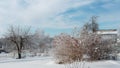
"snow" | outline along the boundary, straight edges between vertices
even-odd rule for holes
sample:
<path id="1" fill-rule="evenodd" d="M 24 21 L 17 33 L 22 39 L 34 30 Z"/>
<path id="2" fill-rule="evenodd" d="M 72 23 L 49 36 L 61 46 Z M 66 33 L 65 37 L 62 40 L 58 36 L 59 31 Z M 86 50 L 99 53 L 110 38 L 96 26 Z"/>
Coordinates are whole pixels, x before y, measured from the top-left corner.
<path id="1" fill-rule="evenodd" d="M 73 64 L 70 65 L 70 64 L 65 65 L 61 64 L 56 64 L 53 59 L 52 57 L 35 57 L 31 58 L 19 59 L 14 59 L 10 58 L 2 60 L 0 60 L 0 68 L 65 68 L 67 65 L 67 68 L 70 66 L 77 66 L 75 65 L 79 66 L 81 64 L 79 63 L 78 65 L 73 63 Z M 90 62 L 85 62 L 84 66 L 85 64 L 85 68 L 89 68 L 87 67 L 92 68 L 120 68 L 120 61 L 106 60 L 108 61 L 104 61 Z"/>
<path id="2" fill-rule="evenodd" d="M 4 61 L 0 61 L 0 67 L 3 68 L 59 68 L 59 65 L 61 68 L 62 65 L 55 64 L 54 61 L 53 62 L 51 57 L 39 57 L 41 58 L 36 57 L 35 58 L 31 58 L 21 59 L 11 59 Z"/>
<path id="3" fill-rule="evenodd" d="M 117 32 L 98 32 L 98 34 L 117 34 Z"/>
<path id="4" fill-rule="evenodd" d="M 101 34 L 118 34 L 118 31 L 99 31 L 96 33 Z"/>

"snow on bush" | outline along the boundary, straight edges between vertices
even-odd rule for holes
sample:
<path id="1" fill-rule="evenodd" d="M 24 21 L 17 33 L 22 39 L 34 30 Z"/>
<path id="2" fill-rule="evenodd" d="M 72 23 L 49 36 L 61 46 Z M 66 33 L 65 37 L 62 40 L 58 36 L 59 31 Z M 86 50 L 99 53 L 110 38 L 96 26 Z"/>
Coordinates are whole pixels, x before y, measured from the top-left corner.
<path id="1" fill-rule="evenodd" d="M 85 54 L 90 57 L 89 60 L 93 60 L 91 61 L 96 60 L 108 59 L 109 58 L 109 54 L 111 54 L 113 50 L 112 46 L 114 45 L 114 44 L 111 39 L 106 39 L 108 40 L 104 39 L 103 40 L 103 35 L 97 33 L 97 30 L 99 29 L 94 28 L 96 31 L 93 30 L 93 26 L 90 25 L 94 25 L 94 22 L 90 23 L 88 23 L 84 24 L 84 25 L 81 30 L 80 34 L 80 38 L 81 44 L 84 50 L 84 54 Z"/>
<path id="2" fill-rule="evenodd" d="M 54 56 L 56 60 L 59 64 L 64 63 L 71 63 L 72 61 L 81 60 L 82 56 L 82 49 L 79 45 L 79 42 L 77 40 L 70 36 L 65 34 L 61 34 L 60 36 L 56 36 L 54 39 L 54 43 L 53 41 L 54 44 L 54 48 L 53 53 L 54 51 Z"/>

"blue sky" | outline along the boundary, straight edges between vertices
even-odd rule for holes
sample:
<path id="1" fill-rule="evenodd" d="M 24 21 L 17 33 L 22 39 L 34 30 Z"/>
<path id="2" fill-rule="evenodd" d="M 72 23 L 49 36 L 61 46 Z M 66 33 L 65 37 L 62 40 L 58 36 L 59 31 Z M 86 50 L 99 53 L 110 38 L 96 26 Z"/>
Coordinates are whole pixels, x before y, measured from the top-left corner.
<path id="1" fill-rule="evenodd" d="M 120 28 L 120 0 L 0 0 L 0 36 L 1 36 L 8 30 L 6 29 L 10 26 L 9 25 L 31 26 L 33 29 L 33 30 L 37 29 L 44 30 L 46 34 L 48 34 L 51 36 L 57 35 L 63 32 L 67 33 L 71 33 L 74 27 L 80 27 L 85 23 L 89 21 L 91 16 L 98 16 L 98 24 L 99 24 L 101 29 L 110 29 L 114 28 L 115 29 Z"/>

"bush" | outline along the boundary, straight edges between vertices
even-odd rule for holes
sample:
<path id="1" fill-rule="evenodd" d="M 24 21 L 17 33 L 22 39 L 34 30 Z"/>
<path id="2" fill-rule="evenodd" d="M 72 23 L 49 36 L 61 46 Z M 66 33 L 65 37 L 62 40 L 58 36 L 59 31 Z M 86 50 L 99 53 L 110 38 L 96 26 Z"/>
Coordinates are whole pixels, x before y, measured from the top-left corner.
<path id="1" fill-rule="evenodd" d="M 62 34 L 62 35 L 55 37 L 54 42 L 54 46 L 55 44 L 54 48 L 53 52 L 54 50 L 54 56 L 58 64 L 59 62 L 59 64 L 66 63 L 70 63 L 74 61 L 81 60 L 83 55 L 82 52 L 83 52 L 81 47 L 79 45 L 77 40 L 68 35 L 66 35 Z"/>
<path id="2" fill-rule="evenodd" d="M 85 36 L 86 35 L 82 36 L 84 38 L 80 38 L 83 40 L 81 45 L 83 45 L 84 49 L 83 47 L 84 51 L 84 55 L 85 54 L 90 57 L 89 58 L 88 60 L 92 61 L 99 60 L 108 59 L 109 58 L 109 54 L 111 54 L 113 49 L 112 47 L 111 47 L 113 43 L 111 43 L 111 40 L 107 40 L 107 41 L 102 39 L 101 36 L 95 33 L 92 33 L 88 34 Z"/>
<path id="3" fill-rule="evenodd" d="M 82 53 L 79 47 L 69 46 L 59 46 L 61 47 L 56 47 L 55 49 L 55 53 L 54 54 L 56 59 L 58 59 L 58 63 L 70 63 L 77 60 L 81 60 L 82 56 Z"/>

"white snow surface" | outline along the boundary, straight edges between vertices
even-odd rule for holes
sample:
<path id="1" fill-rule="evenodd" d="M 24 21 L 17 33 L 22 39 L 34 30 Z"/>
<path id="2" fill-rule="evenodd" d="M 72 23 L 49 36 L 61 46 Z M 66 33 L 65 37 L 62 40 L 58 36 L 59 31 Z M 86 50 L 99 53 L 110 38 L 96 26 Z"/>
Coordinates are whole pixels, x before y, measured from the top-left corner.
<path id="1" fill-rule="evenodd" d="M 53 59 L 52 57 L 34 57 L 32 58 L 18 59 L 13 59 L 9 58 L 5 59 L 0 59 L 0 68 L 69 68 L 69 65 L 70 64 L 65 65 L 61 64 L 56 64 Z M 85 64 L 85 67 L 83 68 L 89 68 L 87 67 L 92 68 L 120 68 L 120 61 L 106 60 L 108 61 L 104 61 L 90 62 L 85 62 L 84 66 Z M 72 64 L 73 68 L 76 68 L 74 66 L 78 64 Z M 68 67 L 66 67 L 67 65 Z"/>
<path id="2" fill-rule="evenodd" d="M 99 31 L 96 33 L 101 34 L 118 34 L 118 31 Z"/>

